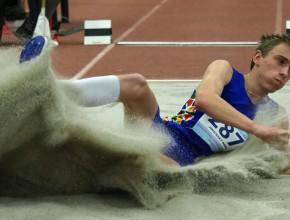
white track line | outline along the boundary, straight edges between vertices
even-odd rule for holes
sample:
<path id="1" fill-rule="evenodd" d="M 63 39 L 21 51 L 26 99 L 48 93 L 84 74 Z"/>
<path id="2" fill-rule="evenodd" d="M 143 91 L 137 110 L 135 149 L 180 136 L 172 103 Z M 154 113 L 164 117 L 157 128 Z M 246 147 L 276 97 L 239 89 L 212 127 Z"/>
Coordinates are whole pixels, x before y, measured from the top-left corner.
<path id="1" fill-rule="evenodd" d="M 175 82 L 173 83 L 178 82 L 201 82 L 201 79 L 193 79 L 189 80 L 183 79 L 165 79 L 161 80 L 153 79 L 150 80 L 150 79 L 145 81 L 150 82 L 156 82 L 160 83 L 160 82 L 162 83 Z"/>
<path id="2" fill-rule="evenodd" d="M 275 29 L 275 33 L 278 34 L 282 33 L 282 16 L 283 4 L 283 0 L 277 0 L 276 18 Z"/>
<path id="3" fill-rule="evenodd" d="M 154 14 L 161 6 L 167 2 L 167 0 L 164 0 L 152 9 L 144 16 L 141 18 L 126 31 L 118 38 L 116 39 L 114 43 L 107 46 L 82 69 L 71 79 L 79 79 L 81 78 L 95 65 L 110 51 L 116 46 L 116 42 L 122 41 L 125 38 L 134 31 L 135 31 L 137 27 L 141 25 L 144 21 Z"/>
<path id="4" fill-rule="evenodd" d="M 117 45 L 124 46 L 257 46 L 258 42 L 163 42 L 147 41 L 149 42 L 143 41 L 132 41 L 128 42 L 124 41 L 122 42 L 118 42 Z"/>

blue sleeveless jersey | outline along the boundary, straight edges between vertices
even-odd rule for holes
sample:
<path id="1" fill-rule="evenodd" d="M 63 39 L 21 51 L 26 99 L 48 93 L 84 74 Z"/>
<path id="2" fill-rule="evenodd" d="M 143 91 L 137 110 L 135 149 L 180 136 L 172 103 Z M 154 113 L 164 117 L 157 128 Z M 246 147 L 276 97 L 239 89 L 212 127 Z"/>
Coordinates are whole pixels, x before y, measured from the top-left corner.
<path id="1" fill-rule="evenodd" d="M 173 116 L 168 116 L 162 119 L 161 120 L 159 109 L 154 120 L 153 126 L 155 127 L 162 126 L 173 139 L 172 143 L 163 150 L 164 154 L 178 162 L 182 166 L 193 164 L 196 158 L 203 156 L 207 156 L 219 151 L 226 151 L 239 144 L 243 144 L 247 137 L 247 133 L 238 129 L 220 123 L 195 108 L 195 96 L 196 92 L 195 89 L 191 97 L 185 104 L 179 113 Z M 274 107 L 276 114 L 278 110 L 278 104 L 268 97 L 266 97 L 262 103 L 255 105 L 252 103 L 245 90 L 244 83 L 244 75 L 233 69 L 233 73 L 231 81 L 224 87 L 221 97 L 241 113 L 252 119 L 253 119 L 259 106 L 269 102 Z M 228 143 L 224 144 L 224 139 L 229 139 Z M 213 137 L 215 133 L 221 133 L 216 136 L 218 137 Z M 206 123 L 210 126 L 205 125 Z"/>

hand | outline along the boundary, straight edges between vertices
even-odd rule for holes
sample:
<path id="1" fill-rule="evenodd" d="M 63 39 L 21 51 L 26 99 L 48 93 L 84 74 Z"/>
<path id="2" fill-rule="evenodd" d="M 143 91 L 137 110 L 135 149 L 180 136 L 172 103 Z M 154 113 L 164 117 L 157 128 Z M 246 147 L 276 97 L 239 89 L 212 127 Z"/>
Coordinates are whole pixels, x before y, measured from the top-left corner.
<path id="1" fill-rule="evenodd" d="M 290 175 L 290 147 L 289 142 L 290 136 L 290 132 L 286 130 L 282 129 L 278 127 L 269 127 L 260 125 L 256 124 L 258 125 L 252 130 L 254 131 L 253 134 L 258 137 L 262 139 L 264 141 L 272 143 L 278 143 L 279 145 L 279 150 L 284 151 L 288 160 L 288 165 L 286 169 L 284 170 L 284 174 L 289 175 Z"/>
<path id="2" fill-rule="evenodd" d="M 254 130 L 253 134 L 261 139 L 266 142 L 273 143 L 278 143 L 283 145 L 287 145 L 289 142 L 290 136 L 290 132 L 286 130 L 282 129 L 278 127 L 271 127 L 259 125 L 257 123 L 257 127 L 254 128 Z"/>

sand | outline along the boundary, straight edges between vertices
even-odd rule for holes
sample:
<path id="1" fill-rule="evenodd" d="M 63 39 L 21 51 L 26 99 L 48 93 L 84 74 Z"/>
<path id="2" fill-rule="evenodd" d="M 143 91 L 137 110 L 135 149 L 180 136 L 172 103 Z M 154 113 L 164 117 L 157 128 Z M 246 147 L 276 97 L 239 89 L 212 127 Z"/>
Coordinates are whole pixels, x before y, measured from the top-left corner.
<path id="1" fill-rule="evenodd" d="M 250 138 L 244 147 L 229 153 L 218 155 L 202 160 L 193 166 L 179 167 L 162 164 L 158 157 L 160 149 L 169 141 L 165 134 L 151 130 L 146 122 L 139 126 L 125 129 L 123 123 L 124 118 L 122 105 L 117 103 L 95 108 L 85 108 L 79 105 L 80 101 L 78 93 L 69 80 L 59 79 L 51 68 L 49 50 L 28 64 L 18 65 L 19 48 L 5 50 L 0 52 L 0 65 L 4 68 L 0 69 L 0 196 L 0 219 L 290 219 L 290 177 L 281 174 L 287 163 L 285 155 L 273 146 L 268 145 L 253 137 Z M 173 83 L 153 82 L 149 84 L 155 93 L 163 116 L 176 113 L 190 95 L 197 83 Z M 284 89 L 273 96 L 289 110 L 288 94 L 290 88 L 288 84 Z M 270 117 L 264 123 L 271 123 Z"/>

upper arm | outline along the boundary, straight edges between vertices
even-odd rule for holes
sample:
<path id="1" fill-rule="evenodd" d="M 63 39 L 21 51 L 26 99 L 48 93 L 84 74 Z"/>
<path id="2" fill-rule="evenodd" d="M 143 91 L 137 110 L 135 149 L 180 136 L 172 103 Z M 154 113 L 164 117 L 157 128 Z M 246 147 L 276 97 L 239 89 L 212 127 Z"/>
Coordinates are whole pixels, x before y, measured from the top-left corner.
<path id="1" fill-rule="evenodd" d="M 230 81 L 232 77 L 233 71 L 231 66 L 228 61 L 222 60 L 216 60 L 209 65 L 206 70 L 201 83 L 200 84 L 197 89 L 197 94 L 199 93 L 208 92 L 212 92 L 220 96 L 224 88 Z"/>

